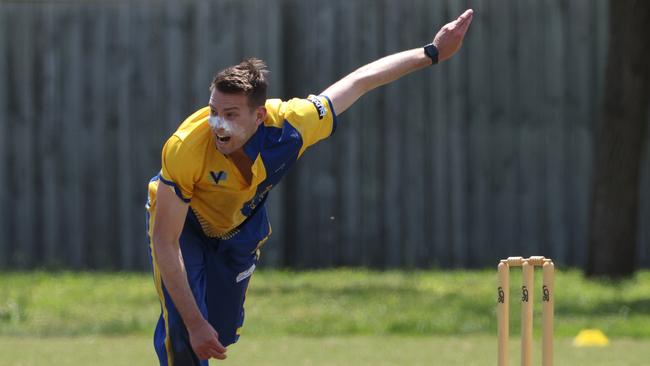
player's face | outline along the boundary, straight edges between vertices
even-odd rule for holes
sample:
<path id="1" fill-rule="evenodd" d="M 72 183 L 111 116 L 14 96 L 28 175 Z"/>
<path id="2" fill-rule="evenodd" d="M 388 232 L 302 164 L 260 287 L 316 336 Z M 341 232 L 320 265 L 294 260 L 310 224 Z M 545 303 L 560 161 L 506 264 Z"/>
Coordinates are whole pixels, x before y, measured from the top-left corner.
<path id="1" fill-rule="evenodd" d="M 209 122 L 212 130 L 215 135 L 216 145 L 217 149 L 222 153 L 228 155 L 242 148 L 255 132 L 265 116 L 266 111 L 264 107 L 252 108 L 249 106 L 247 96 L 243 94 L 233 94 L 221 92 L 215 88 L 211 94 L 209 105 L 210 107 L 210 115 Z"/>

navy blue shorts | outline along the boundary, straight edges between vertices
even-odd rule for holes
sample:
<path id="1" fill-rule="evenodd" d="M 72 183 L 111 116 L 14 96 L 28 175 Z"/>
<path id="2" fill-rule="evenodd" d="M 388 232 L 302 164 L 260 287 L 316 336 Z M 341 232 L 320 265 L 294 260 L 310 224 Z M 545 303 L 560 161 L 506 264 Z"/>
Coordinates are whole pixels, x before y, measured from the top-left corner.
<path id="1" fill-rule="evenodd" d="M 189 284 L 200 311 L 218 333 L 220 342 L 225 346 L 236 343 L 244 320 L 244 304 L 247 288 L 259 256 L 259 248 L 270 235 L 270 228 L 265 209 L 261 208 L 228 240 L 216 239 L 205 236 L 196 217 L 190 208 L 179 240 Z M 183 366 L 188 365 L 208 365 L 207 361 L 200 362 L 191 347 L 187 331 L 163 283 L 156 264 L 154 263 L 154 277 L 161 302 L 161 313 L 154 334 L 154 346 L 161 365 Z"/>

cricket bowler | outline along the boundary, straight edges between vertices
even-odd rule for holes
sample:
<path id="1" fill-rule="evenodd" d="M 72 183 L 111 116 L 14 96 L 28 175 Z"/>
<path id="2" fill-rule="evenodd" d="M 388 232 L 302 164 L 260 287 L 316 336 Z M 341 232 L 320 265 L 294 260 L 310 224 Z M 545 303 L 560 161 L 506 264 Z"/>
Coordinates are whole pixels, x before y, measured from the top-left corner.
<path id="1" fill-rule="evenodd" d="M 161 304 L 161 312 L 154 334 L 154 345 L 160 364 L 172 366 L 207 365 L 210 358 L 225 360 L 228 345 L 237 342 L 244 319 L 244 303 L 248 284 L 258 261 L 260 249 L 272 232 L 264 205 L 268 194 L 309 147 L 333 134 L 337 127 L 337 117 L 367 92 L 398 79 L 412 72 L 446 60 L 458 51 L 474 15 L 471 8 L 440 29 L 430 44 L 384 57 L 354 71 L 320 93 L 290 100 L 267 99 L 267 68 L 261 60 L 249 59 L 217 73 L 210 86 L 209 103 L 185 119 L 164 145 L 162 151 L 161 170 L 148 184 L 148 234 L 155 284 Z"/>

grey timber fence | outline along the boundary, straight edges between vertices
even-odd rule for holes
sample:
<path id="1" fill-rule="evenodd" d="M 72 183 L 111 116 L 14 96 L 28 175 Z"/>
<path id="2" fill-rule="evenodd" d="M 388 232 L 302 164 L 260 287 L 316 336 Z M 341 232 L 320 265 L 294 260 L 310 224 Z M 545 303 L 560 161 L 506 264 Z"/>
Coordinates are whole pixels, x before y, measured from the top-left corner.
<path id="1" fill-rule="evenodd" d="M 392 0 L 100 1 L 0 1 L 0 268 L 52 268 L 146 270 L 149 266 L 144 209 L 147 181 L 159 170 L 161 145 L 185 117 L 208 102 L 208 84 L 216 71 L 251 55 L 266 60 L 271 70 L 271 96 L 285 98 L 319 92 L 350 71 L 384 55 L 427 44 L 442 25 L 470 6 L 477 12 L 462 51 L 452 60 L 413 74 L 379 90 L 372 91 L 340 117 L 336 135 L 307 152 L 286 179 L 271 194 L 268 206 L 274 233 L 262 254 L 263 265 L 300 268 L 343 266 L 394 267 L 478 267 L 494 265 L 500 256 L 543 254 L 554 258 L 560 265 L 581 266 L 585 259 L 593 138 L 602 86 L 607 42 L 607 3 L 603 0 L 439 0 Z M 650 192 L 642 189 L 638 251 L 639 265 L 650 265 Z M 650 187 L 650 156 L 647 150 L 643 162 L 642 187 Z"/>

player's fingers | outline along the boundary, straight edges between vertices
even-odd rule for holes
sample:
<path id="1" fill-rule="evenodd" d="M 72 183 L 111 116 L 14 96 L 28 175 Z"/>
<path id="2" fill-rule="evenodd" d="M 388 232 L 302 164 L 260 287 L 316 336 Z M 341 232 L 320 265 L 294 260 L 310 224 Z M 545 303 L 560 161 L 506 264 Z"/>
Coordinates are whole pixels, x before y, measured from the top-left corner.
<path id="1" fill-rule="evenodd" d="M 217 348 L 220 352 L 225 353 L 227 352 L 227 348 L 222 345 L 218 340 L 217 342 Z"/>
<path id="2" fill-rule="evenodd" d="M 220 344 L 211 344 L 209 349 L 212 351 L 213 351 L 220 354 L 225 354 L 227 351 L 227 349 Z"/>
<path id="3" fill-rule="evenodd" d="M 214 334 L 214 338 L 213 338 L 210 343 L 212 347 L 216 349 L 217 351 L 221 353 L 225 353 L 227 352 L 227 348 L 222 345 L 218 338 L 218 334 L 215 330 Z"/>
<path id="4" fill-rule="evenodd" d="M 473 17 L 473 12 L 471 12 L 468 17 L 464 19 L 461 25 L 459 30 L 464 34 L 467 30 L 472 21 Z M 467 11 L 471 11 L 471 9 Z"/>
<path id="5" fill-rule="evenodd" d="M 460 24 L 462 24 L 470 20 L 473 14 L 473 9 L 467 9 L 464 13 L 459 16 L 456 21 Z"/>
<path id="6" fill-rule="evenodd" d="M 212 357 L 216 359 L 223 360 L 225 360 L 227 357 L 227 355 L 222 353 L 218 353 L 212 356 Z"/>
<path id="7" fill-rule="evenodd" d="M 457 32 L 462 33 L 467 29 L 465 25 L 468 21 L 472 21 L 471 20 L 472 15 L 474 10 L 468 9 L 456 19 L 450 22 L 443 27 L 444 30 L 452 32 Z"/>
<path id="8" fill-rule="evenodd" d="M 210 358 L 205 352 L 199 351 L 195 351 L 195 352 L 197 356 L 200 360 L 208 360 Z"/>
<path id="9" fill-rule="evenodd" d="M 207 357 L 205 359 L 215 358 L 216 359 L 223 360 L 227 358 L 227 356 L 226 354 L 217 352 L 213 350 L 209 350 L 211 351 L 206 352 Z"/>
<path id="10" fill-rule="evenodd" d="M 227 353 L 225 352 L 229 350 L 221 344 L 221 342 L 219 342 L 219 333 L 216 332 L 218 331 L 215 331 L 213 341 L 214 339 L 214 343 L 218 351 L 222 353 Z"/>
<path id="11" fill-rule="evenodd" d="M 210 348 L 208 348 L 205 353 L 209 356 L 208 357 L 214 358 L 222 360 L 227 358 L 227 356 L 225 352 L 221 352 L 216 349 L 217 348 L 212 347 Z"/>
<path id="12" fill-rule="evenodd" d="M 218 338 L 214 337 L 216 338 L 211 339 L 206 346 L 207 346 L 210 356 L 220 359 L 225 359 L 226 357 L 227 348 L 222 345 L 218 340 Z"/>

